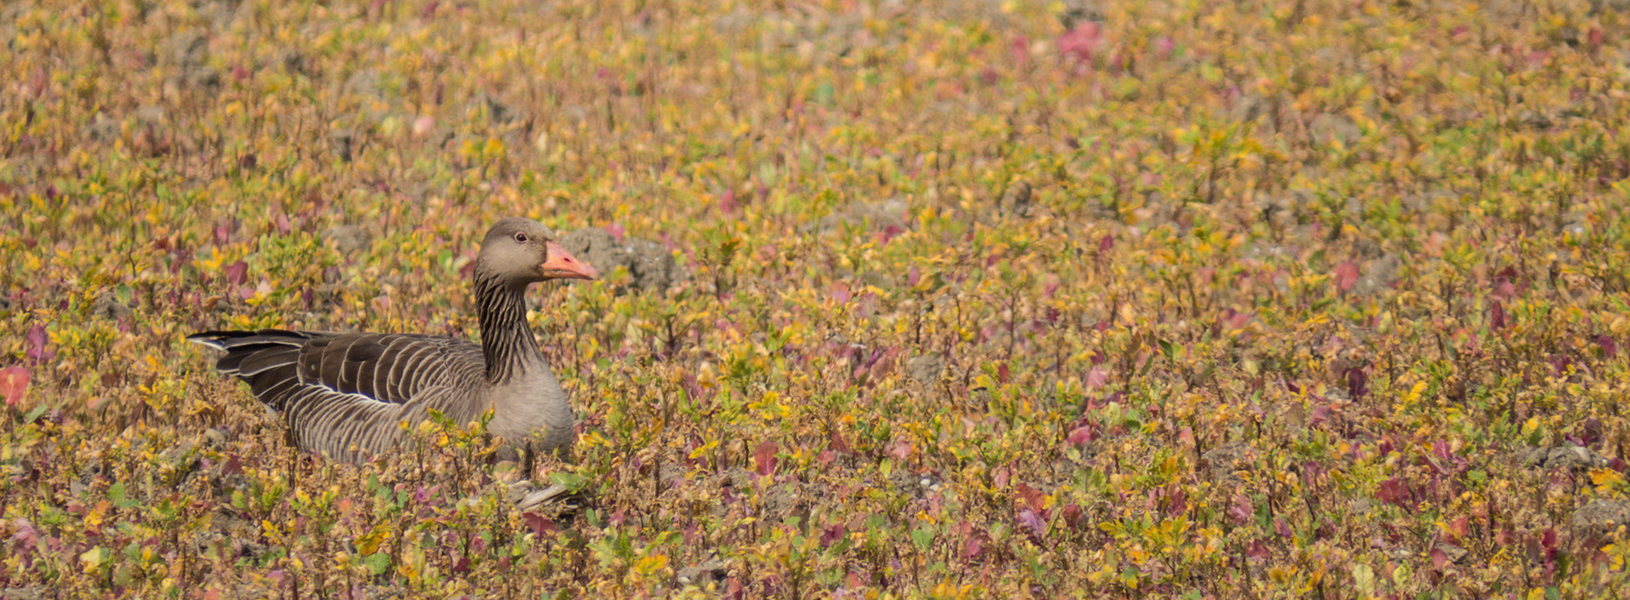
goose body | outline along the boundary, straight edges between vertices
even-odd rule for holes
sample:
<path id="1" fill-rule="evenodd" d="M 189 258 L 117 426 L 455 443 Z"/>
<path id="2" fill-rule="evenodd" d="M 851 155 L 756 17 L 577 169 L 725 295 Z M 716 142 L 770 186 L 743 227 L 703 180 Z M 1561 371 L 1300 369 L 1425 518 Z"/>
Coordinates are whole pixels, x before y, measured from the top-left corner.
<path id="1" fill-rule="evenodd" d="M 257 399 L 283 415 L 299 447 L 352 463 L 393 451 L 403 433 L 402 422 L 414 426 L 436 412 L 459 424 L 475 421 L 491 410 L 487 431 L 505 440 L 505 455 L 513 455 L 513 448 L 529 443 L 534 450 L 553 451 L 572 443 L 575 416 L 565 394 L 539 350 L 525 318 L 524 294 L 531 283 L 555 279 L 595 279 L 599 274 L 557 245 L 549 228 L 529 219 L 511 218 L 500 221 L 486 234 L 475 268 L 474 285 L 482 336 L 481 344 L 448 337 L 410 334 L 346 333 L 279 330 L 202 332 L 187 339 L 226 352 L 217 362 L 217 370 L 247 382 Z"/>

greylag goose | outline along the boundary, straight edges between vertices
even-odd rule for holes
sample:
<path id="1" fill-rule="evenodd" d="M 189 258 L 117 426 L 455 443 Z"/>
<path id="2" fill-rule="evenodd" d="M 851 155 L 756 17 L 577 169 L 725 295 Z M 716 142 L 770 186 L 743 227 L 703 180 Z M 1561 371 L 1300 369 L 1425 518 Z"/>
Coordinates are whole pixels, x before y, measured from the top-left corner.
<path id="1" fill-rule="evenodd" d="M 473 284 L 482 338 L 480 346 L 462 339 L 416 334 L 344 333 L 278 330 L 201 332 L 187 337 L 190 341 L 227 352 L 215 365 L 218 371 L 247 382 L 257 399 L 283 415 L 299 447 L 348 462 L 364 461 L 393 450 L 402 434 L 401 422 L 417 425 L 435 410 L 459 425 L 471 422 L 492 410 L 488 431 L 504 440 L 502 455 L 513 458 L 516 448 L 529 442 L 533 449 L 548 452 L 570 445 L 576 417 L 527 324 L 524 294 L 531 283 L 557 279 L 597 279 L 597 271 L 562 249 L 549 228 L 528 218 L 505 218 L 494 225 L 485 236 L 474 267 Z"/>

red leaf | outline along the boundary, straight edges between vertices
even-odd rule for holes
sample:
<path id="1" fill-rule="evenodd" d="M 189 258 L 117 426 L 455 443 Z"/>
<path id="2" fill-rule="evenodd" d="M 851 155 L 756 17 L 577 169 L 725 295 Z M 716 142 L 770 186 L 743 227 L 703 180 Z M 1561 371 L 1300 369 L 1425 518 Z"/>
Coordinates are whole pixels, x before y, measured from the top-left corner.
<path id="1" fill-rule="evenodd" d="M 907 278 L 907 286 L 915 287 L 921 281 L 921 272 L 917 266 L 913 265 L 908 269 Z"/>
<path id="2" fill-rule="evenodd" d="M 820 539 L 820 543 L 823 548 L 830 547 L 831 545 L 840 541 L 847 535 L 847 529 L 843 523 L 836 523 L 823 529 Z"/>
<path id="3" fill-rule="evenodd" d="M 1338 290 L 1342 292 L 1348 292 L 1356 283 L 1360 273 L 1357 263 L 1349 260 L 1338 264 L 1335 270 L 1335 277 Z"/>
<path id="4" fill-rule="evenodd" d="M 551 520 L 537 513 L 531 512 L 524 512 L 522 515 L 525 522 L 529 529 L 535 534 L 540 536 L 555 533 L 558 529 L 555 523 Z"/>
<path id="5" fill-rule="evenodd" d="M 1071 503 L 1063 508 L 1061 515 L 1067 525 L 1072 528 L 1076 528 L 1080 526 L 1085 517 L 1084 512 L 1079 505 Z"/>
<path id="6" fill-rule="evenodd" d="M 722 212 L 729 213 L 734 212 L 738 207 L 735 195 L 733 190 L 727 190 L 721 197 L 719 203 L 719 207 Z"/>
<path id="7" fill-rule="evenodd" d="M 1102 254 L 1106 253 L 1113 249 L 1115 242 L 1113 235 L 1105 235 L 1099 240 L 1098 249 L 1101 255 Z"/>
<path id="8" fill-rule="evenodd" d="M 1434 568 L 1441 571 L 1449 563 L 1448 558 L 1445 552 L 1439 548 L 1434 547 L 1429 553 L 1433 563 Z"/>
<path id="9" fill-rule="evenodd" d="M 837 453 L 829 448 L 818 453 L 816 458 L 819 463 L 823 465 L 831 465 L 836 459 Z"/>
<path id="10" fill-rule="evenodd" d="M 30 384 L 30 371 L 24 367 L 14 366 L 0 370 L 0 395 L 3 395 L 8 406 L 19 406 Z"/>
<path id="11" fill-rule="evenodd" d="M 1368 391 L 1367 384 L 1367 374 L 1365 366 L 1348 368 L 1346 372 L 1347 385 L 1349 397 L 1355 400 L 1360 399 L 1366 396 Z"/>
<path id="12" fill-rule="evenodd" d="M 839 432 L 834 430 L 830 433 L 829 448 L 839 453 L 848 454 L 852 452 L 851 447 Z"/>
<path id="13" fill-rule="evenodd" d="M 1501 303 L 1497 301 L 1493 301 L 1490 307 L 1490 325 L 1493 330 L 1501 330 L 1505 328 L 1507 324 L 1507 315 Z"/>
<path id="14" fill-rule="evenodd" d="M 1044 510 L 1045 496 L 1042 492 L 1024 483 L 1020 483 L 1016 485 L 1016 491 L 1027 507 L 1031 510 L 1039 512 Z"/>
<path id="15" fill-rule="evenodd" d="M 223 272 L 228 281 L 233 285 L 241 285 L 246 281 L 247 269 L 247 264 L 241 260 L 227 266 Z"/>
<path id="16" fill-rule="evenodd" d="M 1411 511 L 1415 508 L 1412 502 L 1412 493 L 1407 484 L 1400 478 L 1394 478 L 1384 481 L 1379 485 L 1375 495 L 1377 499 Z"/>
<path id="17" fill-rule="evenodd" d="M 775 454 L 778 450 L 778 445 L 772 441 L 767 440 L 757 445 L 754 454 L 754 459 L 757 472 L 761 475 L 768 476 L 774 473 L 777 461 Z"/>
<path id="18" fill-rule="evenodd" d="M 1260 538 L 1253 542 L 1250 548 L 1246 551 L 1246 556 L 1251 559 L 1260 559 L 1267 558 L 1270 554 L 1266 546 Z"/>

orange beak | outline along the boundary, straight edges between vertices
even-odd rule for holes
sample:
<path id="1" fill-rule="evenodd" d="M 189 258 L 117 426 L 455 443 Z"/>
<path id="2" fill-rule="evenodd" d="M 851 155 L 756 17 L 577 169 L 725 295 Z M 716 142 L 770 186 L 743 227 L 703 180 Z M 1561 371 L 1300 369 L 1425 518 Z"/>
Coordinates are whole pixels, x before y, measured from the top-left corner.
<path id="1" fill-rule="evenodd" d="M 593 280 L 599 277 L 597 270 L 590 265 L 577 259 L 556 242 L 547 242 L 546 247 L 548 259 L 538 267 L 546 279 L 570 279 Z"/>

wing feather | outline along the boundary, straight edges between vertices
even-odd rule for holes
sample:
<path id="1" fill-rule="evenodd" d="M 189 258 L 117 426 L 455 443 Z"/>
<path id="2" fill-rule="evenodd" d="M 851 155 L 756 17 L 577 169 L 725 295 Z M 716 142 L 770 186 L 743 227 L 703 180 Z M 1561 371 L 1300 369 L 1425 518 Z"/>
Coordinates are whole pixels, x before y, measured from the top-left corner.
<path id="1" fill-rule="evenodd" d="M 466 406 L 472 398 L 454 390 L 473 389 L 483 375 L 484 365 L 479 346 L 466 341 L 430 336 L 398 334 L 347 334 L 263 329 L 255 332 L 209 332 L 188 336 L 192 341 L 227 352 L 217 363 L 218 370 L 248 382 L 257 399 L 284 414 L 299 446 L 343 460 L 355 460 L 390 450 L 400 431 L 399 422 L 405 418 L 421 418 L 430 408 L 464 420 L 479 411 Z"/>

